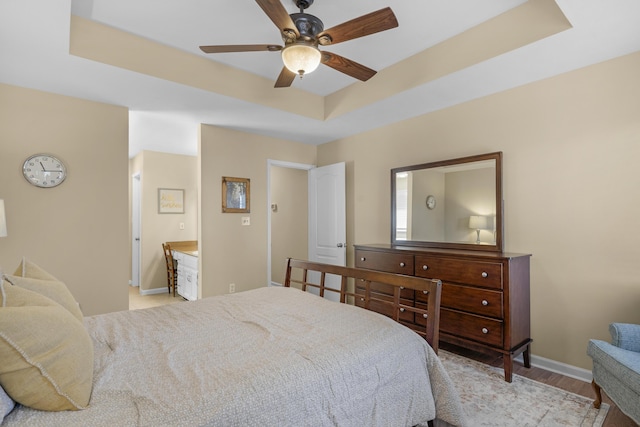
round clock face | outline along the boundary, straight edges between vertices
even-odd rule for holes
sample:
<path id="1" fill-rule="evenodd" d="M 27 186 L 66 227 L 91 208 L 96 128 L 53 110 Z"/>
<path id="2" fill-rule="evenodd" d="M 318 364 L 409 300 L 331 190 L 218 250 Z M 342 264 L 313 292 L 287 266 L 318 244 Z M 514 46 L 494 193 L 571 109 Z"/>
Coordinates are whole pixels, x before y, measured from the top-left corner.
<path id="1" fill-rule="evenodd" d="M 431 210 L 435 208 L 436 204 L 436 200 L 434 196 L 433 195 L 429 195 L 426 200 L 426 204 L 427 208 Z"/>
<path id="2" fill-rule="evenodd" d="M 23 174 L 26 180 L 33 185 L 44 188 L 54 187 L 60 185 L 65 179 L 67 174 L 65 165 L 60 160 L 53 156 L 46 154 L 36 154 L 26 159 L 23 165 Z"/>

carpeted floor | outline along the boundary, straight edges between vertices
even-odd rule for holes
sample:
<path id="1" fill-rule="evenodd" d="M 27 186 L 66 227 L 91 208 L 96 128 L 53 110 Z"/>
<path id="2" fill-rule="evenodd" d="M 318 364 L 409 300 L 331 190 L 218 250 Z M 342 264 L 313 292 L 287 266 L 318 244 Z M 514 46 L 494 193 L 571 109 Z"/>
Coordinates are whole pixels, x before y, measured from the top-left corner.
<path id="1" fill-rule="evenodd" d="M 458 390 L 467 416 L 469 426 L 511 427 L 558 426 L 601 427 L 610 407 L 604 403 L 599 410 L 592 407 L 593 400 L 516 375 L 514 375 L 512 384 L 505 381 L 503 369 L 493 367 L 441 350 L 439 356 Z"/>

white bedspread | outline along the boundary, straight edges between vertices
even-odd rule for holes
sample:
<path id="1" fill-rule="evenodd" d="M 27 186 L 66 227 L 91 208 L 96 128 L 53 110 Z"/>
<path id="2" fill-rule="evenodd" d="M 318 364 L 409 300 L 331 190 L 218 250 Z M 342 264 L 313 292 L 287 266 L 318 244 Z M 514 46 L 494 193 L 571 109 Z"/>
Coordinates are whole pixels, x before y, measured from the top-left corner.
<path id="1" fill-rule="evenodd" d="M 113 313 L 84 318 L 95 346 L 94 385 L 89 409 L 73 412 L 42 412 L 19 406 L 5 419 L 6 425 L 51 426 L 381 426 L 386 427 L 424 425 L 435 416 L 453 425 L 462 425 L 463 413 L 454 387 L 432 349 L 417 334 L 385 317 L 356 307 L 327 301 L 296 289 L 273 287 L 142 310 Z"/>

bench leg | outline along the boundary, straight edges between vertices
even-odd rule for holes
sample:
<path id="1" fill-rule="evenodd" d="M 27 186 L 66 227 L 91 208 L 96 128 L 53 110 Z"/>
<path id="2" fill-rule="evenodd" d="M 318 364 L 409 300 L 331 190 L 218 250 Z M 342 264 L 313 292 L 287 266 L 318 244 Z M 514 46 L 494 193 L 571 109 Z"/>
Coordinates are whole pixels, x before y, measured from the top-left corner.
<path id="1" fill-rule="evenodd" d="M 523 358 L 524 366 L 527 368 L 531 368 L 530 345 L 527 345 L 527 346 L 524 352 L 523 353 Z"/>

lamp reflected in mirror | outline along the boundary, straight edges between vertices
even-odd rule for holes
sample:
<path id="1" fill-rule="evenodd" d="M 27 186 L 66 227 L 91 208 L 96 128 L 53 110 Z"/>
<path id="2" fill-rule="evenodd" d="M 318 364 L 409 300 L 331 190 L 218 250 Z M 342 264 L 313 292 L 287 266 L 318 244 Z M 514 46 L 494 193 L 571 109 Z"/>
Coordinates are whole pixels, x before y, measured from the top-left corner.
<path id="1" fill-rule="evenodd" d="M 487 225 L 487 218 L 483 216 L 470 216 L 469 221 L 469 228 L 471 229 L 475 229 L 477 234 L 476 244 L 480 244 L 481 242 L 480 237 L 480 233 L 481 229 L 486 229 Z"/>

